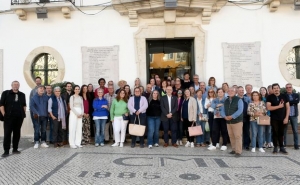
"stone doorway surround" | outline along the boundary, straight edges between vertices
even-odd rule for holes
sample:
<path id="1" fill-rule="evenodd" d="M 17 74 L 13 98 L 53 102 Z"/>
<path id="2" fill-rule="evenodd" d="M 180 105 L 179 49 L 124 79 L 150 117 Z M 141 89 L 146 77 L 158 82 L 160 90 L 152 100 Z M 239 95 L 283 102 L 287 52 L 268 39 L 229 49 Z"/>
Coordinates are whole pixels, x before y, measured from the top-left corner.
<path id="1" fill-rule="evenodd" d="M 141 80 L 144 84 L 147 80 L 147 76 L 146 69 L 147 71 L 146 40 L 149 39 L 163 39 L 194 38 L 194 49 L 195 73 L 198 74 L 200 79 L 204 79 L 205 75 L 205 61 L 204 63 L 205 57 L 205 32 L 199 24 L 189 23 L 152 23 L 154 24 L 149 24 L 141 26 L 138 31 L 134 34 L 136 53 L 136 57 L 137 75 Z"/>

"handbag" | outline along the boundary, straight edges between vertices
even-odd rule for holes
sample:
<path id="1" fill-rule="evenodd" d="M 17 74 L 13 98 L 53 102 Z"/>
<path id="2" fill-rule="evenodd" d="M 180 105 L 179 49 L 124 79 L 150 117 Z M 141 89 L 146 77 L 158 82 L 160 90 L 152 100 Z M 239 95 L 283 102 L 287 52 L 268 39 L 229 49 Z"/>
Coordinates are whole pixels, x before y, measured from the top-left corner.
<path id="1" fill-rule="evenodd" d="M 257 124 L 260 125 L 270 125 L 270 117 L 266 115 L 267 116 L 259 116 L 257 119 Z"/>
<path id="2" fill-rule="evenodd" d="M 129 133 L 130 135 L 139 136 L 143 136 L 145 132 L 146 126 L 142 125 L 140 125 L 140 120 L 139 116 L 136 116 L 134 120 L 134 123 L 130 123 L 129 126 Z M 138 117 L 139 124 L 135 124 L 136 120 L 136 117 Z"/>
<path id="3" fill-rule="evenodd" d="M 203 134 L 202 129 L 200 125 L 198 126 L 194 126 L 195 122 L 193 122 L 191 126 L 192 127 L 188 127 L 189 136 L 198 136 Z"/>
<path id="4" fill-rule="evenodd" d="M 210 131 L 209 123 L 207 121 L 205 124 L 205 131 L 208 132 Z"/>
<path id="5" fill-rule="evenodd" d="M 202 117 L 199 116 L 199 120 L 202 121 L 207 122 L 208 121 L 207 114 L 202 114 Z"/>
<path id="6" fill-rule="evenodd" d="M 124 121 L 125 120 L 129 120 L 129 116 L 127 116 L 124 114 L 122 116 Z"/>

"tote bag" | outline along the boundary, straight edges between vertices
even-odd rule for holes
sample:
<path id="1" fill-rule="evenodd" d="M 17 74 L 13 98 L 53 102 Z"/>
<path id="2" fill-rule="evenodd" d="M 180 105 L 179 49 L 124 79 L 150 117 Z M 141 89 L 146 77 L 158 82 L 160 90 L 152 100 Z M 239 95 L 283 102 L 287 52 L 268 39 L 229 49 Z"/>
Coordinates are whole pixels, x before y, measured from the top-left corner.
<path id="1" fill-rule="evenodd" d="M 136 115 L 135 120 L 134 118 L 134 123 L 129 123 L 129 134 L 131 135 L 138 136 L 142 136 L 144 135 L 146 126 L 142 125 L 140 125 L 140 119 L 138 115 L 137 117 Z M 135 124 L 136 121 L 136 117 L 139 119 L 138 120 L 139 124 Z"/>
<path id="2" fill-rule="evenodd" d="M 198 136 L 203 134 L 203 133 L 202 129 L 200 125 L 198 126 L 194 126 L 195 122 L 193 122 L 191 126 L 192 127 L 188 127 L 189 135 L 190 136 Z"/>
<path id="3" fill-rule="evenodd" d="M 257 124 L 260 125 L 270 125 L 270 117 L 268 116 L 259 116 L 257 119 Z"/>

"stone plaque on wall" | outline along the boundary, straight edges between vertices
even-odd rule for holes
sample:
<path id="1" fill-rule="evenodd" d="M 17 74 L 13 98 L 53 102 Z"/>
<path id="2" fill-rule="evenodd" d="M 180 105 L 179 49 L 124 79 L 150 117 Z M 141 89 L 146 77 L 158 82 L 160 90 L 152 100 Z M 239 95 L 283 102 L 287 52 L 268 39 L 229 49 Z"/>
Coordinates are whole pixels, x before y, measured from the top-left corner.
<path id="1" fill-rule="evenodd" d="M 261 68 L 260 46 L 260 42 L 252 42 L 250 43 L 222 43 L 223 53 L 223 57 L 224 81 L 228 83 L 230 86 L 235 85 L 239 85 L 243 86 L 247 84 L 251 84 L 256 87 L 262 87 Z"/>
<path id="2" fill-rule="evenodd" d="M 113 80 L 116 85 L 119 79 L 119 46 L 106 46 L 104 47 L 83 47 L 81 48 L 82 52 L 82 72 L 83 84 L 89 84 L 89 83 L 93 84 L 94 88 L 99 87 L 98 80 L 99 78 L 103 78 L 108 82 L 109 80 Z"/>
<path id="3" fill-rule="evenodd" d="M 3 91 L 3 51 L 4 50 L 0 49 L 0 95 Z"/>

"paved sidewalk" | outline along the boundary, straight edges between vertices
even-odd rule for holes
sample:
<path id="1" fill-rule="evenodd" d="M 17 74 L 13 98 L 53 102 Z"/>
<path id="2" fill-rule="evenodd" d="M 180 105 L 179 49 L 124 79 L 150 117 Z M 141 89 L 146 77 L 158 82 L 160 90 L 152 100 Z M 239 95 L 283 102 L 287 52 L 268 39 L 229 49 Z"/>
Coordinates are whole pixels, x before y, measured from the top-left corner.
<path id="1" fill-rule="evenodd" d="M 50 148 L 45 148 L 33 149 L 32 138 L 22 138 L 20 145 L 22 153 L 18 155 L 11 155 L 6 158 L 0 158 L 0 184 L 69 184 L 73 185 L 80 184 L 123 184 L 159 184 L 163 185 L 168 184 L 176 185 L 191 184 L 203 184 L 207 185 L 232 184 L 300 184 L 300 151 L 296 151 L 291 148 L 286 148 L 290 155 L 284 155 L 280 154 L 274 155 L 271 153 L 272 149 L 266 149 L 266 153 L 252 153 L 248 151 L 244 151 L 241 158 L 236 158 L 228 153 L 230 150 L 223 152 L 219 150 L 213 151 L 209 151 L 205 148 L 186 148 L 182 146 L 176 149 L 172 147 L 164 148 L 162 146 L 151 149 L 137 147 L 132 149 L 128 143 L 123 148 L 107 146 L 101 147 L 94 147 L 92 144 L 80 149 L 71 149 L 67 147 L 61 148 L 53 148 L 52 144 Z M 0 141 L 0 152 L 3 153 L 2 142 L 3 137 Z"/>

